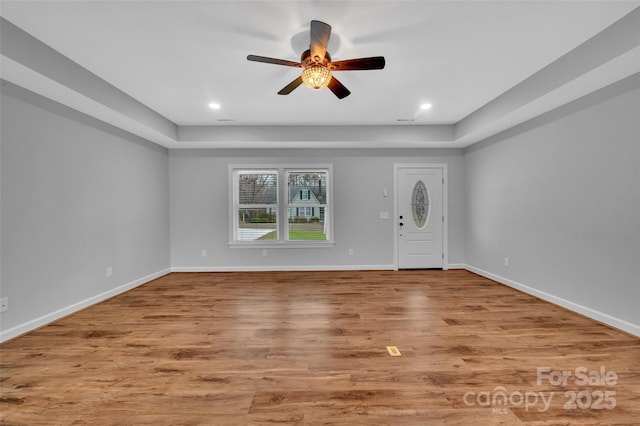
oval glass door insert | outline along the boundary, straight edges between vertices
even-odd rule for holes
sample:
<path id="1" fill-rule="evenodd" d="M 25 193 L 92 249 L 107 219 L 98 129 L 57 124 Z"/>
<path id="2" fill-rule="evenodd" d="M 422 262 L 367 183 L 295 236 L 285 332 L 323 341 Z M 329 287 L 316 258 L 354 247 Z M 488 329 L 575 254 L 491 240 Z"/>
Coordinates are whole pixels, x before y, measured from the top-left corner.
<path id="1" fill-rule="evenodd" d="M 414 222 L 417 228 L 421 230 L 425 228 L 428 220 L 430 204 L 429 196 L 427 188 L 423 182 L 420 179 L 415 185 L 413 191 L 411 204 Z"/>

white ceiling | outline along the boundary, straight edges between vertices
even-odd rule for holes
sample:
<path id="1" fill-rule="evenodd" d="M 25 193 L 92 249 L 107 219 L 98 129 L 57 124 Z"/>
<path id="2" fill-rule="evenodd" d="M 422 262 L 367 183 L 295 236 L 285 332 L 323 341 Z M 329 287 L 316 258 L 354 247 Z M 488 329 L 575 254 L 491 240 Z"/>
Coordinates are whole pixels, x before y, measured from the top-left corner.
<path id="1" fill-rule="evenodd" d="M 639 6 L 639 1 L 261 1 L 1 1 L 2 17 L 175 124 L 178 128 L 196 126 L 350 125 L 455 125 L 556 61 Z M 319 19 L 334 27 L 329 48 L 333 60 L 382 55 L 387 59 L 385 70 L 336 72 L 336 76 L 353 94 L 341 101 L 328 90 L 314 91 L 302 86 L 286 97 L 275 93 L 299 75 L 300 69 L 246 61 L 246 55 L 253 54 L 297 61 L 308 44 L 309 21 Z M 56 99 L 55 80 L 39 69 L 28 79 L 29 69 L 3 54 L 3 78 Z M 640 65 L 627 58 L 625 68 L 598 79 L 597 87 L 638 71 Z M 106 104 L 94 97 L 82 107 L 84 112 L 102 119 L 98 110 Z M 62 83 L 68 93 L 55 100 L 79 107 L 64 96 L 74 97 L 83 90 Z M 536 114 L 570 99 L 557 99 L 536 107 Z M 594 89 L 586 83 L 583 90 L 573 90 L 572 98 Z M 540 92 L 540 98 L 551 96 L 557 87 Z M 419 106 L 428 101 L 434 108 L 420 112 Z M 208 108 L 210 101 L 221 104 L 219 111 Z M 156 142 L 173 147 L 175 140 Z M 206 137 L 201 146 L 214 146 Z M 134 124 L 118 126 L 132 131 Z M 133 131 L 147 138 L 143 131 Z"/>

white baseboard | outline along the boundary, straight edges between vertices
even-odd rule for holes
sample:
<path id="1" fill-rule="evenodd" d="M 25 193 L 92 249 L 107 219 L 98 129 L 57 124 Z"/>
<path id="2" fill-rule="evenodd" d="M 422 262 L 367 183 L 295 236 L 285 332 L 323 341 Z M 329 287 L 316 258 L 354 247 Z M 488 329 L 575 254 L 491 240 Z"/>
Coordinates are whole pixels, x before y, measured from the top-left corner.
<path id="1" fill-rule="evenodd" d="M 565 308 L 633 335 L 640 337 L 640 325 L 632 323 L 588 307 L 576 303 L 554 295 L 517 282 L 489 272 L 470 265 L 465 265 L 465 269 L 523 292 L 534 296 L 551 303 Z"/>
<path id="2" fill-rule="evenodd" d="M 50 313 L 0 332 L 0 343 L 8 340 L 38 328 L 73 313 L 122 293 L 153 280 L 168 274 L 172 271 L 168 268 L 152 274 L 151 274 L 102 293 L 91 297 Z"/>
<path id="3" fill-rule="evenodd" d="M 297 271 L 337 271 L 360 270 L 394 270 L 394 265 L 306 265 L 284 266 L 275 266 L 265 265 L 263 266 L 196 266 L 172 267 L 170 272 L 242 272 Z"/>
<path id="4" fill-rule="evenodd" d="M 252 266 L 248 267 L 244 266 L 192 266 L 172 267 L 170 272 L 250 272 L 273 271 L 329 271 L 352 270 L 396 270 L 395 265 L 388 265 L 307 265 L 285 266 Z M 466 264 L 448 264 L 445 269 L 467 269 Z"/>
<path id="5" fill-rule="evenodd" d="M 451 270 L 452 269 L 467 269 L 467 265 L 463 264 L 451 264 L 451 263 L 447 265 L 447 269 Z"/>

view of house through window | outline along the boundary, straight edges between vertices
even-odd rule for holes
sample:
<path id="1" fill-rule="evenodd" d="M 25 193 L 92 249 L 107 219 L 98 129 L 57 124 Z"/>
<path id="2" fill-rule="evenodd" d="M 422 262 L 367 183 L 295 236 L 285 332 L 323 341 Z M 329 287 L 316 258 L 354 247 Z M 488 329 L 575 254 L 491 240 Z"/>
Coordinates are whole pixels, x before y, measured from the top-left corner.
<path id="1" fill-rule="evenodd" d="M 290 169 L 280 168 L 259 170 L 241 169 L 233 169 L 233 240 L 238 242 L 269 241 L 330 241 L 329 200 L 330 182 L 329 169 Z M 285 182 L 287 187 L 281 187 Z"/>
<path id="2" fill-rule="evenodd" d="M 288 240 L 327 240 L 327 232 L 326 227 L 328 223 L 326 211 L 327 189 L 327 171 L 287 171 L 288 195 Z"/>

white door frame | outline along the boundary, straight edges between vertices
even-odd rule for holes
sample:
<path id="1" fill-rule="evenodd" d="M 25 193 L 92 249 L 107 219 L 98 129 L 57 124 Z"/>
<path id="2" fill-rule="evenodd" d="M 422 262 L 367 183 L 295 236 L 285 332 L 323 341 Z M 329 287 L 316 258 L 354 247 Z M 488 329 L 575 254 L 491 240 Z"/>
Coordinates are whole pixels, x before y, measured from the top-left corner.
<path id="1" fill-rule="evenodd" d="M 442 205 L 443 222 L 442 235 L 443 270 L 448 270 L 448 165 L 445 163 L 394 163 L 394 213 L 393 217 L 394 235 L 394 270 L 398 270 L 399 261 L 398 256 L 398 241 L 399 233 L 398 218 L 399 214 L 398 209 L 398 195 L 399 191 L 398 172 L 400 169 L 409 168 L 413 169 L 417 168 L 422 169 L 441 169 L 443 178 Z"/>

